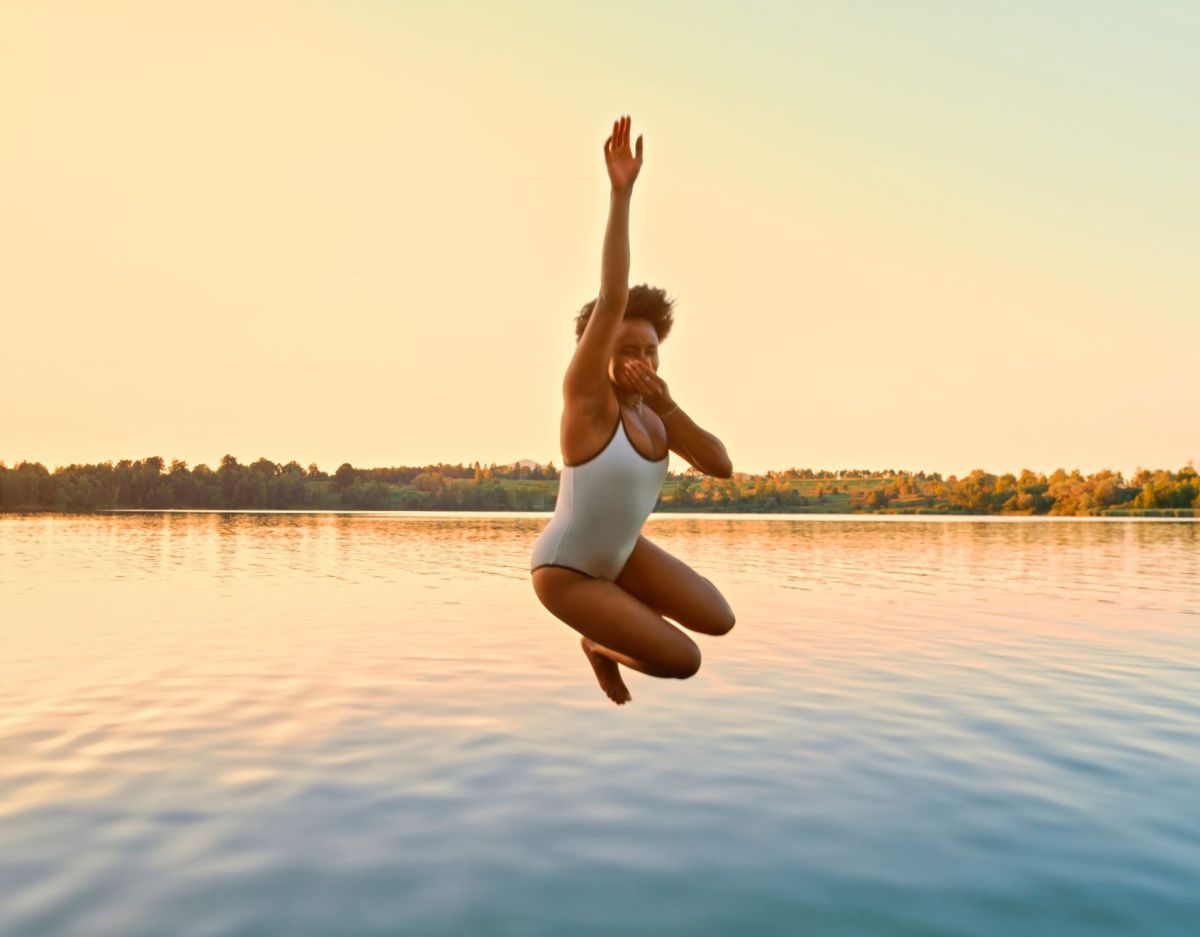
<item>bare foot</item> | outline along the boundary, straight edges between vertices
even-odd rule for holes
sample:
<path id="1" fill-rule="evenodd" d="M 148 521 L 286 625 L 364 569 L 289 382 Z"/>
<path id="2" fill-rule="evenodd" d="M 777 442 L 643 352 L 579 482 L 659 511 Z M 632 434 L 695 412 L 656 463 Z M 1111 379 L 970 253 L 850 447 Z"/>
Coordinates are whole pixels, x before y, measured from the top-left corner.
<path id="1" fill-rule="evenodd" d="M 585 637 L 581 637 L 581 645 L 583 650 L 594 670 L 600 686 L 605 692 L 616 704 L 621 705 L 631 700 L 631 695 L 620 674 L 619 667 L 617 662 L 595 651 L 596 644 Z"/>

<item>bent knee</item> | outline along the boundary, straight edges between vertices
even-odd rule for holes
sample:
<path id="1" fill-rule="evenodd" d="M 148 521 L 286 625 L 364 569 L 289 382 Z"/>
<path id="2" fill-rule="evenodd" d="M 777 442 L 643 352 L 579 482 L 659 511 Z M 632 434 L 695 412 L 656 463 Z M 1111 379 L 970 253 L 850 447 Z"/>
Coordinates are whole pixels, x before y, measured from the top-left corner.
<path id="1" fill-rule="evenodd" d="M 733 627 L 735 623 L 735 616 L 728 603 L 720 593 L 710 579 L 702 577 L 712 589 L 714 600 L 712 604 L 716 606 L 711 615 L 705 623 L 707 627 L 702 630 L 714 635 L 722 635 L 728 633 Z"/>
<path id="2" fill-rule="evenodd" d="M 721 619 L 718 624 L 719 629 L 718 634 L 726 634 L 733 629 L 736 620 L 732 609 L 726 608 L 726 614 Z"/>
<path id="3" fill-rule="evenodd" d="M 733 627 L 735 623 L 735 617 L 731 608 L 726 604 L 722 608 L 713 610 L 706 619 L 702 630 L 709 634 L 716 636 L 727 634 Z"/>
<path id="4" fill-rule="evenodd" d="M 671 676 L 677 679 L 687 679 L 696 674 L 701 667 L 702 657 L 699 647 L 693 643 L 689 651 L 682 653 L 671 663 Z"/>

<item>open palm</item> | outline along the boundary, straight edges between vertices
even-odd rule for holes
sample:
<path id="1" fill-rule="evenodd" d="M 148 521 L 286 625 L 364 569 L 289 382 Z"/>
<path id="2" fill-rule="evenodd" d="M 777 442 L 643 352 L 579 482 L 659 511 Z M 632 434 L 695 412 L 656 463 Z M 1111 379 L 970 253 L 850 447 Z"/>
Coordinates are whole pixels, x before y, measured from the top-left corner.
<path id="1" fill-rule="evenodd" d="M 630 116 L 625 116 L 614 122 L 612 135 L 605 141 L 604 148 L 606 165 L 613 189 L 620 191 L 630 191 L 640 171 L 643 160 L 643 148 L 642 135 L 638 136 L 636 143 L 636 156 L 631 150 L 629 141 L 631 121 Z"/>

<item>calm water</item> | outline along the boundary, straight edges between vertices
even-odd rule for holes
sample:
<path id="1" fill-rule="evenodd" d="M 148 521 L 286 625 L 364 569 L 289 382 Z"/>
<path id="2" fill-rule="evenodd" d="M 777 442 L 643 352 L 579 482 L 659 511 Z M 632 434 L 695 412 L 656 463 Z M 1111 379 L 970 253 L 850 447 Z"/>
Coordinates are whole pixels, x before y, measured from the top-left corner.
<path id="1" fill-rule="evenodd" d="M 527 553 L 546 516 L 159 514 L 0 516 L 0 931 L 3 935 L 552 935 L 673 934 L 954 935 L 1193 935 L 1200 916 L 1200 526 L 1194 523 L 826 519 L 652 518 L 645 533 L 715 581 L 731 600 L 739 622 L 726 637 L 696 636 L 705 664 L 688 682 L 626 674 L 634 702 L 618 709 L 599 690 L 573 633 L 539 606 L 528 583 Z"/>

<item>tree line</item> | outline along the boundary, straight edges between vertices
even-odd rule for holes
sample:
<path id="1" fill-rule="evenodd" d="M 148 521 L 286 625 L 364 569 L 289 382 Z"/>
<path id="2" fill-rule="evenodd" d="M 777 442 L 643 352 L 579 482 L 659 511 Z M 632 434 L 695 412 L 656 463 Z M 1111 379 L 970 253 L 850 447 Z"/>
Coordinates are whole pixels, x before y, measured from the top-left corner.
<path id="1" fill-rule="evenodd" d="M 314 464 L 275 463 L 263 458 L 244 466 L 233 455 L 225 455 L 216 469 L 173 459 L 168 467 L 161 457 L 60 467 L 51 472 L 38 462 L 22 462 L 11 468 L 0 460 L 0 511 L 37 510 L 80 511 L 115 509 L 312 509 L 549 511 L 554 507 L 560 471 L 550 466 L 440 464 L 359 469 L 345 462 L 330 475 Z M 758 475 L 737 472 L 732 479 L 716 479 L 691 470 L 668 473 L 656 511 L 1011 514 L 1016 515 L 1090 515 L 1147 512 L 1193 515 L 1200 509 L 1200 482 L 1193 462 L 1176 471 L 1139 469 L 1130 478 L 1106 469 L 1087 476 L 1060 468 L 1048 476 L 1031 470 L 997 475 L 978 469 L 960 478 L 936 473 L 857 469 L 821 470 L 791 468 Z"/>

